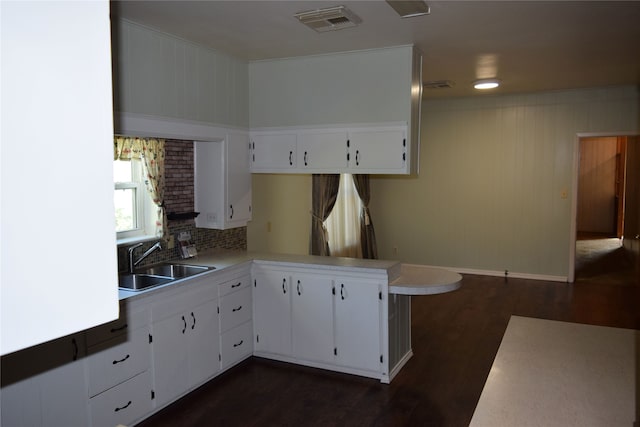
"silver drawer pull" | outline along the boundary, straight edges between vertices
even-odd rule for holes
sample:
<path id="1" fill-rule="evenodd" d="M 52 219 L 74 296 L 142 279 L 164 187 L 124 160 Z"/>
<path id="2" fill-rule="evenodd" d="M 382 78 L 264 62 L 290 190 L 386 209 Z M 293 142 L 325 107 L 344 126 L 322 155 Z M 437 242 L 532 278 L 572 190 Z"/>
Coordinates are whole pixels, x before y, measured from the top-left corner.
<path id="1" fill-rule="evenodd" d="M 240 342 L 233 345 L 234 348 L 242 345 L 243 344 L 243 340 L 240 341 Z"/>
<path id="2" fill-rule="evenodd" d="M 114 365 L 125 361 L 130 358 L 130 356 L 128 353 L 123 359 L 117 360 L 115 360 L 111 363 Z"/>
<path id="3" fill-rule="evenodd" d="M 232 312 L 236 312 L 241 310 L 242 309 L 242 305 L 241 305 L 236 308 L 232 309 Z"/>

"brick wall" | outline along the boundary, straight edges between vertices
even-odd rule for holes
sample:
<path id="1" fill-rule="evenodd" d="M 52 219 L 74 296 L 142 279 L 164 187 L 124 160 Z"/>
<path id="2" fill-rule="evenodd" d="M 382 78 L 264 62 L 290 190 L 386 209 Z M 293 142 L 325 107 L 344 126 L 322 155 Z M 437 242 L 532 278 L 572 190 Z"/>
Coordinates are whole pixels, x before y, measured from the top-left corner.
<path id="1" fill-rule="evenodd" d="M 166 140 L 165 145 L 165 205 L 167 213 L 188 213 L 194 211 L 194 145 L 192 141 L 174 140 Z M 198 251 L 204 251 L 208 249 L 218 248 L 247 250 L 246 227 L 242 227 L 226 230 L 217 230 L 196 228 L 194 219 L 186 220 L 168 220 L 169 233 L 174 236 L 183 231 L 189 231 Z M 142 262 L 141 266 L 172 260 L 180 258 L 176 248 L 169 249 L 165 247 L 161 250 L 154 253 Z M 119 271 L 127 270 L 127 251 L 124 247 L 118 249 Z M 156 242 L 148 242 L 135 251 L 137 257 Z"/>

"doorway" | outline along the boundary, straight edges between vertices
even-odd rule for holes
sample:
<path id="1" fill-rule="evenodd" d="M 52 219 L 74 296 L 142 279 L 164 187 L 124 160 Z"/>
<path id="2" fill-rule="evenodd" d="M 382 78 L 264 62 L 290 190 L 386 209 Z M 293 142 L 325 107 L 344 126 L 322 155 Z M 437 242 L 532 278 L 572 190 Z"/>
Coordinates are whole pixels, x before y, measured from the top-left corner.
<path id="1" fill-rule="evenodd" d="M 574 238 L 572 266 L 573 279 L 578 281 L 597 280 L 598 275 L 616 273 L 621 284 L 632 282 L 637 256 L 631 247 L 636 243 L 640 221 L 637 217 L 640 194 L 636 184 L 640 162 L 639 138 L 635 136 L 620 135 L 618 136 L 581 136 L 578 141 L 577 161 L 575 162 L 577 187 L 575 194 Z"/>
<path id="2" fill-rule="evenodd" d="M 622 237 L 624 222 L 624 200 L 626 145 L 626 137 L 606 136 L 608 137 L 589 137 L 580 139 L 580 159 L 578 177 L 578 192 L 577 231 L 578 235 L 600 236 L 604 238 Z"/>

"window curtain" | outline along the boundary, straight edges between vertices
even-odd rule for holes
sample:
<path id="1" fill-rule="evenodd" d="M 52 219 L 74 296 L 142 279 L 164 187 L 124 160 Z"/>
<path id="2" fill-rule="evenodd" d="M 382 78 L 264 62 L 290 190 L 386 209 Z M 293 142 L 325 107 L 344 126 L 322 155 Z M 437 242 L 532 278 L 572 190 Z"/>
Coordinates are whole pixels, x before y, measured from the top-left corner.
<path id="1" fill-rule="evenodd" d="M 360 228 L 362 251 L 363 258 L 368 259 L 377 259 L 377 247 L 374 227 L 370 215 L 369 207 L 370 195 L 370 179 L 369 175 L 357 174 L 359 175 L 354 174 L 353 179 L 355 186 L 362 203 L 362 207 L 360 215 Z"/>
<path id="2" fill-rule="evenodd" d="M 324 223 L 327 231 L 329 248 L 332 256 L 358 258 L 362 258 L 362 250 L 360 228 L 360 215 L 363 205 L 355 187 L 354 181 L 351 174 L 340 174 L 340 183 L 337 198 L 334 207 Z"/>
<path id="3" fill-rule="evenodd" d="M 340 179 L 340 175 L 336 174 L 314 174 L 312 177 L 312 219 L 310 245 L 310 255 L 317 255 L 330 256 L 330 250 L 328 245 L 327 234 L 324 222 L 331 212 L 335 204 L 338 192 Z"/>
<path id="4" fill-rule="evenodd" d="M 169 235 L 168 231 L 166 213 L 164 201 L 165 183 L 165 139 L 146 138 L 114 137 L 114 160 L 142 160 L 146 188 L 149 192 L 154 203 L 157 207 L 157 214 L 155 235 L 160 238 L 165 238 Z"/>

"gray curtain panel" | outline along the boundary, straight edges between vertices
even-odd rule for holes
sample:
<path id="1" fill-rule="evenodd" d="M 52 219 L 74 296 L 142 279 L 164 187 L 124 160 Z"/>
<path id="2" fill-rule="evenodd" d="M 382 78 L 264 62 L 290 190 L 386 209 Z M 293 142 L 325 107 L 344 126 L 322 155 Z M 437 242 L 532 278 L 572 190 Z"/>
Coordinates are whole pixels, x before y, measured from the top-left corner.
<path id="1" fill-rule="evenodd" d="M 360 227 L 362 254 L 363 258 L 368 259 L 378 259 L 377 248 L 374 226 L 370 216 L 369 208 L 370 194 L 369 175 L 359 174 L 358 175 L 354 174 L 353 178 L 356 189 L 363 205 L 363 208 L 360 215 Z"/>
<path id="2" fill-rule="evenodd" d="M 314 174 L 312 177 L 312 219 L 310 245 L 310 255 L 317 255 L 330 256 L 330 250 L 328 244 L 326 233 L 323 223 L 331 212 L 335 204 L 338 192 L 340 180 L 340 175 L 336 174 Z"/>

